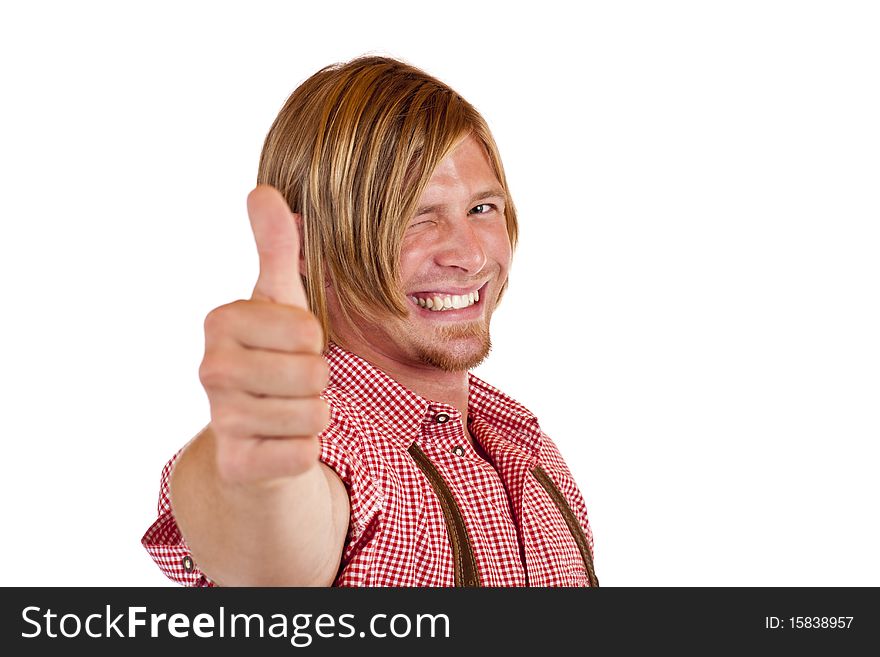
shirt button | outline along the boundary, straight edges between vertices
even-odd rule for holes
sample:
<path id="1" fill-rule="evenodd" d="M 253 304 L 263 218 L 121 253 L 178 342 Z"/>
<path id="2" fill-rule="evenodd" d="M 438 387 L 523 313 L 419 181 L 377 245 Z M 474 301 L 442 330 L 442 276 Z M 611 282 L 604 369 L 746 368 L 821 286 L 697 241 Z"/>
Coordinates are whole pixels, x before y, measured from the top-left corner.
<path id="1" fill-rule="evenodd" d="M 443 424 L 447 422 L 450 418 L 450 416 L 446 413 L 442 413 L 442 412 L 437 414 L 434 418 L 436 423 Z"/>
<path id="2" fill-rule="evenodd" d="M 182 558 L 182 565 L 185 572 L 189 573 L 194 570 L 194 563 L 192 557 L 188 555 Z"/>
<path id="3" fill-rule="evenodd" d="M 452 451 L 456 456 L 463 456 L 465 452 L 464 448 L 461 446 L 455 446 Z"/>

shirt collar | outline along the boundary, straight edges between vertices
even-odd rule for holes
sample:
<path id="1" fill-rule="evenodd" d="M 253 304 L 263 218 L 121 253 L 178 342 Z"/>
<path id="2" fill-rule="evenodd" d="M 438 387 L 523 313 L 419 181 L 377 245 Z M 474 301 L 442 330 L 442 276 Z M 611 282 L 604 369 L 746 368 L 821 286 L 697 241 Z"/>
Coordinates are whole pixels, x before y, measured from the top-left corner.
<path id="1" fill-rule="evenodd" d="M 480 418 L 486 421 L 498 431 L 502 437 L 525 449 L 536 456 L 540 452 L 543 435 L 536 416 L 520 403 L 469 372 L 469 398 L 468 409 L 471 416 Z"/>
<path id="2" fill-rule="evenodd" d="M 364 359 L 330 341 L 325 356 L 330 367 L 329 388 L 337 388 L 364 413 L 372 424 L 385 427 L 387 436 L 403 449 L 407 449 L 422 432 L 423 425 L 432 422 L 437 414 L 444 413 L 457 418 L 459 412 L 449 404 L 427 400 L 410 390 Z M 535 416 L 519 403 L 469 372 L 469 387 L 468 410 L 470 416 L 484 419 L 497 430 L 500 436 L 535 454 L 540 450 L 542 433 Z"/>

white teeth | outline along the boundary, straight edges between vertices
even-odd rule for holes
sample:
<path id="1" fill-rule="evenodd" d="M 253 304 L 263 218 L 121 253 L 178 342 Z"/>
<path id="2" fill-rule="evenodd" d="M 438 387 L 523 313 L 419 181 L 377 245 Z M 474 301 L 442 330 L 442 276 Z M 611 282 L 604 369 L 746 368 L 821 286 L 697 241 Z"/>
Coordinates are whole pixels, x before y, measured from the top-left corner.
<path id="1" fill-rule="evenodd" d="M 438 295 L 433 297 L 421 298 L 413 296 L 409 298 L 415 303 L 421 307 L 436 311 L 467 308 L 480 300 L 478 290 L 464 295 L 448 295 L 442 297 Z"/>

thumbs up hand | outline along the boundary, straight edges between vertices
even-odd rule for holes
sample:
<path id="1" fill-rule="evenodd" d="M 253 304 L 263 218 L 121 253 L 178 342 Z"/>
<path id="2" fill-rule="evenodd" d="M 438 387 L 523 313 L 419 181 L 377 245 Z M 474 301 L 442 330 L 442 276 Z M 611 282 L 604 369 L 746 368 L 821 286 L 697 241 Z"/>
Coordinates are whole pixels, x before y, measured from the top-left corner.
<path id="1" fill-rule="evenodd" d="M 307 309 L 307 300 L 300 276 L 299 263 L 300 252 L 299 235 L 295 218 L 280 193 L 273 187 L 261 184 L 250 193 L 247 202 L 248 212 L 259 256 L 260 274 L 251 298 Z"/>
<path id="2" fill-rule="evenodd" d="M 280 193 L 270 186 L 260 185 L 249 194 L 247 208 L 259 256 L 260 272 L 250 300 L 233 302 L 212 310 L 205 319 L 205 354 L 198 374 L 207 393 L 211 409 L 211 427 L 216 438 L 217 468 L 221 478 L 231 483 L 251 484 L 303 474 L 318 465 L 319 445 L 316 437 L 329 423 L 329 408 L 319 396 L 328 383 L 328 367 L 322 356 L 323 334 L 319 321 L 308 309 L 307 299 L 300 276 L 300 244 L 296 220 Z"/>

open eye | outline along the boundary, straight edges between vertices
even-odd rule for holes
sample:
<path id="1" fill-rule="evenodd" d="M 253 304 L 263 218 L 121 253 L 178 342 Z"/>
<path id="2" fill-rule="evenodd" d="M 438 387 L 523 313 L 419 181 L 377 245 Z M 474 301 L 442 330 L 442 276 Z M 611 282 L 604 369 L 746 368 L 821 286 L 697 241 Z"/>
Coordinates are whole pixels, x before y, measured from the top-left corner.
<path id="1" fill-rule="evenodd" d="M 471 214 L 487 214 L 491 212 L 496 209 L 496 206 L 492 204 L 488 204 L 484 203 L 473 207 L 469 212 Z"/>

